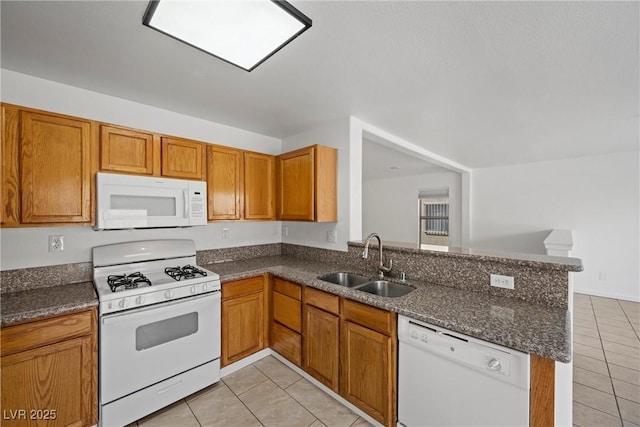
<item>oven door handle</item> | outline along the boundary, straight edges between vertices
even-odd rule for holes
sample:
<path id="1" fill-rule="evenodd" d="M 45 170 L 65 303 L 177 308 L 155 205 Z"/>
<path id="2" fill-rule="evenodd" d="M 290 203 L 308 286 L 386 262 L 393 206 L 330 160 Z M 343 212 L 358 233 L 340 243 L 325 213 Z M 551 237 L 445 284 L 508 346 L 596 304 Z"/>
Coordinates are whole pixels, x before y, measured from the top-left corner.
<path id="1" fill-rule="evenodd" d="M 160 314 L 161 311 L 164 312 L 177 308 L 187 307 L 191 305 L 197 306 L 205 299 L 212 299 L 211 303 L 215 302 L 212 300 L 221 301 L 221 291 L 216 291 L 199 296 L 196 296 L 165 303 L 158 304 L 113 314 L 104 315 L 102 318 L 102 324 L 107 325 L 116 323 L 122 320 L 130 321 L 135 319 L 152 311 L 156 314 Z"/>

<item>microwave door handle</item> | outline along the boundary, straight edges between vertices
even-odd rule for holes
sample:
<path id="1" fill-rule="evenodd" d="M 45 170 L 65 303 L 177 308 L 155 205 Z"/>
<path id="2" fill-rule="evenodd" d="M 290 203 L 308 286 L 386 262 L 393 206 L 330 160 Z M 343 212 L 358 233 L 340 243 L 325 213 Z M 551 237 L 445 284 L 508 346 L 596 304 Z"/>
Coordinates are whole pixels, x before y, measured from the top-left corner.
<path id="1" fill-rule="evenodd" d="M 189 213 L 188 200 L 188 190 L 183 190 L 183 203 L 184 201 L 183 216 L 184 218 L 188 218 Z"/>

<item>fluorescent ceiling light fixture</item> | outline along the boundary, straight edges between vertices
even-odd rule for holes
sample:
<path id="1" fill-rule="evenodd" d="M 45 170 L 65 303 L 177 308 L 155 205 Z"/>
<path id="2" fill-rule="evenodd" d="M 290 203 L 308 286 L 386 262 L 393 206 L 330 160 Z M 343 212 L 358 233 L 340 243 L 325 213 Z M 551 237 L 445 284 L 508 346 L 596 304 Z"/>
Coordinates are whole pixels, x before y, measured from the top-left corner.
<path id="1" fill-rule="evenodd" d="M 285 1 L 257 0 L 162 0 L 150 2 L 143 20 L 143 24 L 248 71 L 252 70 L 311 26 L 311 20 Z"/>

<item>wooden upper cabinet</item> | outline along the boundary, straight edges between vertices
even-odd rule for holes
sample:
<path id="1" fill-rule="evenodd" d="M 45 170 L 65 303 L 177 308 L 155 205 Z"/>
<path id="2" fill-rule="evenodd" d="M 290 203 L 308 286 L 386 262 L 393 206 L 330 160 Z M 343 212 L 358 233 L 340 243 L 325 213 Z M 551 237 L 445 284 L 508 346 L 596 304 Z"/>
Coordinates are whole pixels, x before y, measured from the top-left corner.
<path id="1" fill-rule="evenodd" d="M 205 147 L 203 143 L 189 140 L 176 138 L 161 137 L 162 149 L 162 176 L 198 180 L 204 180 L 205 176 L 204 169 L 205 169 L 204 162 L 205 158 L 204 153 Z"/>
<path id="2" fill-rule="evenodd" d="M 277 219 L 325 222 L 337 222 L 337 149 L 319 145 L 315 145 L 286 153 L 277 157 Z"/>
<path id="3" fill-rule="evenodd" d="M 151 133 L 118 127 L 102 124 L 100 128 L 100 170 L 105 171 L 129 173 L 147 175 L 160 175 L 160 147 L 158 135 Z"/>
<path id="4" fill-rule="evenodd" d="M 275 194 L 274 181 L 275 183 L 275 157 L 270 155 L 251 152 L 244 152 L 244 215 L 245 219 L 258 220 L 269 220 L 275 218 L 274 212 Z"/>
<path id="5" fill-rule="evenodd" d="M 88 223 L 92 221 L 92 200 L 91 195 L 92 179 L 92 168 L 93 122 L 86 120 L 53 114 L 48 114 L 30 111 L 21 111 L 19 142 L 20 148 L 21 222 L 29 224 L 48 223 Z"/>
<path id="6" fill-rule="evenodd" d="M 10 106 L 2 105 L 2 131 L 0 134 L 1 141 L 0 160 L 2 185 L 1 186 L 1 199 L 0 220 L 3 225 L 15 225 L 20 223 L 20 196 L 19 192 L 20 184 L 19 133 L 20 113 L 18 109 Z"/>
<path id="7" fill-rule="evenodd" d="M 207 180 L 208 202 L 208 220 L 230 220 L 242 218 L 242 205 L 243 151 L 216 145 L 207 145 Z"/>

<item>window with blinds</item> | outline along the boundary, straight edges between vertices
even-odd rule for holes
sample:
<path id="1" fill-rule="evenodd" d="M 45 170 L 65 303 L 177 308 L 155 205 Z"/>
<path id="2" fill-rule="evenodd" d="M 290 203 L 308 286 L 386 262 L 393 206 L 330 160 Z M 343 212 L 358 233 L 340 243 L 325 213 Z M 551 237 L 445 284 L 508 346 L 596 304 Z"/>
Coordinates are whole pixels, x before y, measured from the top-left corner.
<path id="1" fill-rule="evenodd" d="M 434 245 L 447 246 L 449 233 L 449 193 L 448 188 L 441 188 L 437 189 L 430 189 L 420 190 L 418 194 L 420 214 L 419 218 L 420 228 L 419 232 L 420 236 L 419 240 L 421 245 Z"/>
<path id="2" fill-rule="evenodd" d="M 449 224 L 449 203 L 440 203 L 428 202 L 423 204 L 423 215 L 420 216 L 423 223 L 423 232 L 430 235 L 448 236 Z"/>

